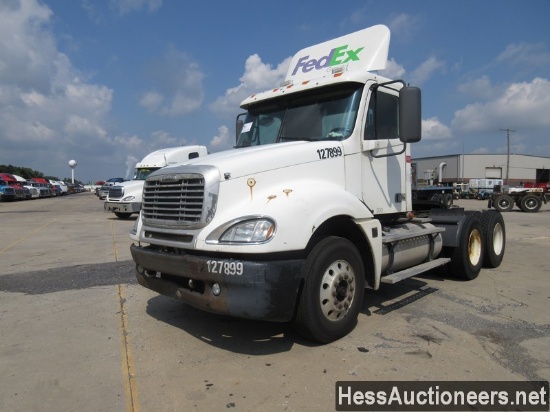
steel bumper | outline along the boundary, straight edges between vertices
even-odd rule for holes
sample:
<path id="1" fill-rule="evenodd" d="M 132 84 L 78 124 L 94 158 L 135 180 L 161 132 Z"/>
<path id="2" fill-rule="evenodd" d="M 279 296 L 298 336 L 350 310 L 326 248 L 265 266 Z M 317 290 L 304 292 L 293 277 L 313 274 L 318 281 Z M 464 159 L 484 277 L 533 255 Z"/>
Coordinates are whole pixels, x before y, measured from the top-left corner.
<path id="1" fill-rule="evenodd" d="M 128 203 L 114 202 L 110 202 L 106 201 L 104 204 L 104 211 L 116 212 L 127 213 L 138 213 L 141 209 L 141 203 L 137 202 Z"/>
<path id="2" fill-rule="evenodd" d="M 292 320 L 302 277 L 302 271 L 305 261 L 301 259 L 260 261 L 248 261 L 159 251 L 152 248 L 131 245 L 131 253 L 136 265 L 136 276 L 139 284 L 166 296 L 174 298 L 201 310 L 243 318 L 283 322 Z M 219 288 L 219 294 L 213 293 Z"/>

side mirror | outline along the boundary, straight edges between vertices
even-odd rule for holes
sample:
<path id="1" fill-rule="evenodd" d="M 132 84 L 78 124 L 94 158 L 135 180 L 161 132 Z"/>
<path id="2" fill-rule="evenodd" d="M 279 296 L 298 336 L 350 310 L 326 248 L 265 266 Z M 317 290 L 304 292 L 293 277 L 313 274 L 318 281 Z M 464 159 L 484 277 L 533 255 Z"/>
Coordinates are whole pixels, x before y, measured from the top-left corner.
<path id="1" fill-rule="evenodd" d="M 400 102 L 399 121 L 399 137 L 402 142 L 407 143 L 413 143 L 421 141 L 421 90 L 417 87 L 412 87 L 404 86 L 399 93 Z"/>

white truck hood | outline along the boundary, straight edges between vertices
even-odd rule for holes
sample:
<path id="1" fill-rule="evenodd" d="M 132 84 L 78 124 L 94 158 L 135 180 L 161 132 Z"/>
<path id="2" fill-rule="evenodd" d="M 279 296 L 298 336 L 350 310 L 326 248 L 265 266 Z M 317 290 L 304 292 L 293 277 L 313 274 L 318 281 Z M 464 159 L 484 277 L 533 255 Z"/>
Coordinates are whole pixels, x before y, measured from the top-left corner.
<path id="1" fill-rule="evenodd" d="M 125 195 L 126 194 L 131 191 L 136 190 L 140 190 L 142 189 L 144 184 L 144 180 L 130 180 L 132 181 L 127 181 L 116 184 L 116 186 L 123 187 L 124 187 L 125 191 Z"/>
<path id="2" fill-rule="evenodd" d="M 325 159 L 343 156 L 343 150 L 342 143 L 338 141 L 320 141 L 314 142 L 298 141 L 249 147 L 230 150 L 216 153 L 196 159 L 189 163 L 194 166 L 200 165 L 215 166 L 219 169 L 222 181 L 246 176 L 312 162 L 320 161 Z M 153 173 L 156 175 L 168 173 L 183 173 L 185 166 L 172 165 Z"/>

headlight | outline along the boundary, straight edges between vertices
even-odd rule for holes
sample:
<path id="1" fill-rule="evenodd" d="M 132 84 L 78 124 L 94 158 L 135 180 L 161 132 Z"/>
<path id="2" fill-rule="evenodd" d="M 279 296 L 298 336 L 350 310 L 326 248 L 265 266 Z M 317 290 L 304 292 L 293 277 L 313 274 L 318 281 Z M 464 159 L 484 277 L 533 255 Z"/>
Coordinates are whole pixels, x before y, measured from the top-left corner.
<path id="1" fill-rule="evenodd" d="M 271 239 L 275 231 L 275 226 L 272 221 L 265 219 L 248 221 L 247 221 L 236 224 L 227 230 L 220 238 L 220 242 L 237 243 L 258 243 L 265 242 Z"/>
<path id="2" fill-rule="evenodd" d="M 135 196 L 126 196 L 128 197 L 124 197 L 122 200 L 122 201 L 127 202 L 129 202 L 135 200 Z"/>
<path id="3" fill-rule="evenodd" d="M 251 219 L 238 222 L 226 229 L 219 238 L 215 240 L 220 243 L 263 243 L 269 241 L 275 233 L 276 226 L 272 220 L 264 218 L 259 218 L 257 219 Z M 209 236 L 210 240 L 214 240 Z"/>

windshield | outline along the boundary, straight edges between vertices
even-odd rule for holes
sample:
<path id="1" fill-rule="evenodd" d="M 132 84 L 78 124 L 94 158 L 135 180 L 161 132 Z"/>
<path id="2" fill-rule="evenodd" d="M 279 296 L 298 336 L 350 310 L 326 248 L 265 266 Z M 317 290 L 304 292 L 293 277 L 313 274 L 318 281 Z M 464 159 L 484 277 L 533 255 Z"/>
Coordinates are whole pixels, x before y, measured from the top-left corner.
<path id="1" fill-rule="evenodd" d="M 343 140 L 350 136 L 353 131 L 362 91 L 363 85 L 355 83 L 333 86 L 306 93 L 284 96 L 280 98 L 250 106 L 237 142 L 237 147 L 243 147 L 298 140 L 316 141 L 323 140 Z"/>
<path id="2" fill-rule="evenodd" d="M 156 170 L 158 170 L 158 168 L 139 168 L 135 170 L 135 175 L 133 180 L 145 180 L 149 174 Z"/>

